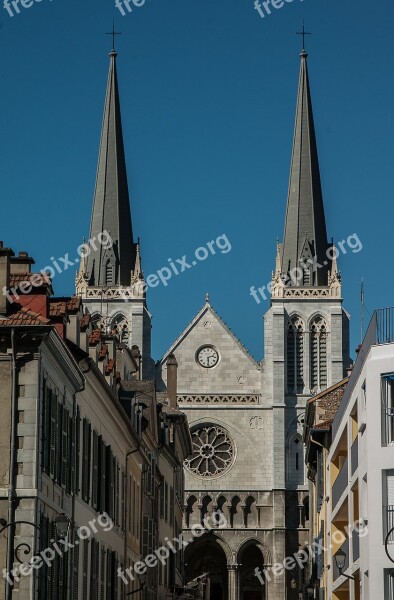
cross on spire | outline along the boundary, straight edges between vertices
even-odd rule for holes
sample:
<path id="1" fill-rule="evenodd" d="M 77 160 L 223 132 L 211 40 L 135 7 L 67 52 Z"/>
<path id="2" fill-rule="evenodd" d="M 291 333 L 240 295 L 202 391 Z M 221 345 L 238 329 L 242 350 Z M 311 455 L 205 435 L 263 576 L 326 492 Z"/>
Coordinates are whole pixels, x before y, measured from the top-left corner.
<path id="1" fill-rule="evenodd" d="M 296 32 L 297 35 L 302 35 L 303 37 L 303 48 L 301 49 L 305 50 L 305 36 L 307 35 L 311 35 L 311 32 L 306 32 L 305 30 L 304 21 L 303 24 L 303 28 L 301 32 Z"/>
<path id="2" fill-rule="evenodd" d="M 115 38 L 117 35 L 121 35 L 121 32 L 116 32 L 115 29 L 115 25 L 113 20 L 113 28 L 111 32 L 107 32 L 106 35 L 112 35 L 113 41 L 112 50 L 115 51 Z"/>

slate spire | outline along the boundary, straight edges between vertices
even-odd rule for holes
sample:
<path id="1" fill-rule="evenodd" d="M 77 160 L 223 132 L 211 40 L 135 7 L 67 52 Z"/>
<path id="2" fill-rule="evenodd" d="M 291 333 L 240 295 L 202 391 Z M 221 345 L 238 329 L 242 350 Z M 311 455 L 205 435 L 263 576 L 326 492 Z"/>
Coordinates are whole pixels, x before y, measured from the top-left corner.
<path id="1" fill-rule="evenodd" d="M 284 238 L 282 249 L 282 273 L 285 275 L 303 264 L 312 266 L 313 259 L 320 264 L 322 268 L 303 268 L 304 274 L 296 280 L 293 276 L 291 285 L 308 286 L 328 286 L 328 277 L 329 267 L 326 254 L 328 245 L 318 157 L 307 64 L 307 54 L 304 49 L 300 55 L 301 61 L 294 135 L 285 225 Z"/>
<path id="2" fill-rule="evenodd" d="M 110 54 L 110 63 L 104 110 L 93 206 L 90 230 L 90 240 L 94 239 L 97 249 L 91 252 L 87 259 L 86 274 L 89 286 L 97 287 L 130 286 L 131 282 L 131 273 L 135 266 L 136 254 L 136 246 L 133 239 L 129 196 L 119 96 L 116 62 L 117 53 L 113 49 Z M 107 244 L 99 244 L 101 233 L 107 231 L 113 242 L 113 246 L 109 249 Z"/>

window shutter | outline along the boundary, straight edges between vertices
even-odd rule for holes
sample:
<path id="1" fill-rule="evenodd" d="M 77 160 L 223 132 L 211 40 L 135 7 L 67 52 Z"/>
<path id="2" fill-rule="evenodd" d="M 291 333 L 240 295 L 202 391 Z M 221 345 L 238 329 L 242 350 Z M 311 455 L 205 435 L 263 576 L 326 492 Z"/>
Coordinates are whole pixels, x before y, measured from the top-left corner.
<path id="1" fill-rule="evenodd" d="M 100 580 L 100 600 L 105 600 L 105 576 L 106 552 L 104 546 L 102 546 L 101 549 Z"/>
<path id="2" fill-rule="evenodd" d="M 168 485 L 166 481 L 164 485 L 165 489 L 165 501 L 164 499 L 165 505 L 165 521 L 168 522 Z"/>
<path id="3" fill-rule="evenodd" d="M 82 481 L 83 499 L 85 502 L 89 502 L 90 496 L 90 473 L 91 451 L 91 426 L 86 417 L 83 421 L 83 464 Z"/>
<path id="4" fill-rule="evenodd" d="M 93 448 L 92 481 L 92 505 L 94 509 L 98 510 L 98 457 L 99 451 L 98 434 L 94 429 L 93 434 Z"/>
<path id="5" fill-rule="evenodd" d="M 113 509 L 114 487 L 114 483 L 113 462 L 112 457 L 111 446 L 107 446 L 106 449 L 106 504 L 105 509 L 109 516 L 113 519 Z"/>
<path id="6" fill-rule="evenodd" d="M 91 539 L 91 558 L 90 581 L 91 581 L 90 598 L 92 600 L 98 600 L 99 576 L 99 543 L 95 539 Z"/>
<path id="7" fill-rule="evenodd" d="M 117 575 L 118 567 L 118 561 L 117 554 L 113 551 L 112 562 L 113 575 L 114 585 L 114 600 L 118 600 L 118 579 L 119 579 Z"/>
<path id="8" fill-rule="evenodd" d="M 60 486 L 62 483 L 62 436 L 63 438 L 62 429 L 63 406 L 58 400 L 56 396 L 57 410 L 57 423 L 56 446 L 56 459 L 55 476 L 55 480 Z"/>
<path id="9" fill-rule="evenodd" d="M 81 424 L 80 409 L 77 405 L 77 410 L 75 428 L 76 429 L 75 434 L 75 452 L 76 456 L 75 463 L 75 494 L 78 494 L 80 490 L 80 467 L 81 463 L 80 450 L 80 434 Z"/>
<path id="10" fill-rule="evenodd" d="M 122 530 L 126 532 L 127 525 L 125 521 L 125 503 L 126 481 L 126 476 L 123 470 L 121 472 L 121 496 L 120 494 L 121 502 L 121 512 L 120 521 L 122 525 Z M 129 490 L 129 503 L 128 501 L 129 506 L 129 510 L 132 510 L 131 503 L 130 498 L 131 500 L 131 490 Z"/>
<path id="11" fill-rule="evenodd" d="M 150 518 L 149 517 L 148 524 L 148 529 L 149 527 L 148 534 L 148 554 L 152 553 L 153 549 L 153 520 Z"/>
<path id="12" fill-rule="evenodd" d="M 172 487 L 170 487 L 170 525 L 173 525 L 174 515 L 174 488 Z"/>
<path id="13" fill-rule="evenodd" d="M 99 436 L 99 486 L 99 508 L 100 512 L 104 512 L 106 509 L 106 446 L 103 441 L 101 436 Z"/>
<path id="14" fill-rule="evenodd" d="M 106 600 L 113 600 L 113 591 L 112 570 L 112 552 L 108 550 L 107 553 L 107 591 Z"/>
<path id="15" fill-rule="evenodd" d="M 78 600 L 79 583 L 78 579 L 79 573 L 79 545 L 76 545 L 77 537 L 77 529 L 74 529 L 73 536 L 73 541 L 74 545 L 72 557 L 72 600 Z"/>
<path id="16" fill-rule="evenodd" d="M 114 463 L 116 471 L 116 490 L 115 497 L 116 495 L 115 506 L 115 521 L 116 525 L 120 526 L 120 473 L 120 469 L 119 467 L 116 459 L 114 459 Z"/>
<path id="17" fill-rule="evenodd" d="M 68 432 L 69 424 L 69 412 L 63 405 L 61 408 L 62 419 L 61 417 L 61 429 L 62 433 L 61 444 L 61 484 L 63 488 L 67 487 L 69 464 L 70 464 L 68 460 L 69 456 L 69 436 Z"/>
<path id="18" fill-rule="evenodd" d="M 162 482 L 160 488 L 159 495 L 160 493 L 160 501 L 159 499 L 160 505 L 160 518 L 164 518 L 164 488 L 165 490 L 164 482 Z"/>
<path id="19" fill-rule="evenodd" d="M 49 473 L 52 478 L 55 478 L 56 470 L 56 451 L 57 429 L 57 398 L 55 394 L 49 389 L 50 407 L 50 452 L 49 469 Z"/>
<path id="20" fill-rule="evenodd" d="M 149 539 L 149 519 L 148 515 L 144 515 L 143 520 L 142 552 L 142 558 L 144 559 L 149 553 L 148 549 Z"/>
<path id="21" fill-rule="evenodd" d="M 86 538 L 83 542 L 83 554 L 82 577 L 82 600 L 88 600 L 88 579 L 89 557 L 89 540 Z"/>
<path id="22" fill-rule="evenodd" d="M 69 479 L 68 483 L 67 490 L 73 496 L 75 492 L 75 473 L 76 465 L 75 438 L 76 434 L 75 427 L 76 422 L 74 417 L 69 416 L 69 443 L 68 462 L 70 466 L 68 471 L 69 475 Z"/>

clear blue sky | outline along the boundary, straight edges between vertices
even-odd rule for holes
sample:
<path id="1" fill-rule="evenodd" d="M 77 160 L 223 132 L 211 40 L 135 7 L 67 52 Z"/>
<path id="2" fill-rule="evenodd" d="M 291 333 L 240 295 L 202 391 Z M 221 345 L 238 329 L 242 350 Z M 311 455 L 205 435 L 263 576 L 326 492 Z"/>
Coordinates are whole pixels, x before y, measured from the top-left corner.
<path id="1" fill-rule="evenodd" d="M 120 86 L 134 229 L 141 238 L 144 272 L 148 276 L 167 264 L 167 258 L 179 258 L 225 233 L 232 244 L 232 252 L 210 258 L 170 281 L 169 285 L 149 290 L 148 304 L 153 316 L 154 356 L 158 359 L 204 303 L 205 292 L 209 291 L 213 306 L 257 359 L 263 355 L 263 314 L 268 308 L 268 302 L 257 305 L 249 293 L 250 286 L 266 284 L 274 267 L 276 237 L 282 238 L 299 66 L 300 37 L 295 35 L 303 21 L 313 35 L 306 39 L 329 235 L 338 241 L 356 232 L 363 244 L 362 252 L 341 257 L 344 305 L 351 315 L 353 349 L 360 339 L 360 280 L 364 276 L 367 308 L 393 305 L 394 101 L 394 5 L 392 0 L 295 0 L 263 19 L 253 8 L 253 0 L 146 0 L 146 4 L 123 18 L 110 0 L 43 0 L 11 18 L 0 3 L 0 159 L 1 239 L 16 250 L 28 250 L 42 269 L 52 256 L 72 255 L 88 233 L 111 38 L 103 34 L 111 29 L 113 13 L 122 35 L 117 38 Z M 74 271 L 70 270 L 54 278 L 56 295 L 74 293 Z"/>

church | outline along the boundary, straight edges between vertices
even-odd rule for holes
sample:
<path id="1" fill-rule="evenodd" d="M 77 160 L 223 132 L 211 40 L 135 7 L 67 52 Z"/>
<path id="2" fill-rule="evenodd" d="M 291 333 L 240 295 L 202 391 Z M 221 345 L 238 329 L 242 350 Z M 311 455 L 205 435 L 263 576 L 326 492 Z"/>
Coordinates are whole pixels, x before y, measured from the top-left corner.
<path id="1" fill-rule="evenodd" d="M 302 550 L 308 542 L 309 499 L 302 436 L 306 403 L 310 397 L 343 379 L 350 362 L 348 316 L 342 305 L 341 282 L 333 245 L 328 242 L 306 53 L 304 49 L 300 56 L 300 70 L 289 184 L 283 239 L 272 255 L 271 305 L 264 317 L 264 359 L 258 363 L 225 324 L 207 296 L 205 303 L 164 355 L 155 365 L 151 355 L 151 315 L 148 309 L 139 245 L 133 235 L 123 138 L 115 51 L 110 54 L 110 65 L 90 233 L 90 239 L 106 229 L 114 240 L 111 249 L 98 248 L 82 261 L 76 282 L 76 292 L 101 328 L 116 330 L 128 347 L 138 346 L 142 357 L 142 378 L 155 379 L 158 392 L 164 392 L 167 384 L 167 364 L 177 365 L 177 406 L 187 415 L 193 444 L 193 453 L 185 462 L 184 532 L 190 532 L 192 526 L 218 510 L 225 518 L 226 526 L 208 533 L 188 546 L 184 557 L 186 582 L 208 572 L 211 600 L 298 600 L 300 591 L 308 582 L 308 570 L 297 567 L 265 579 L 256 577 L 256 570 L 265 573 L 269 567 Z"/>

